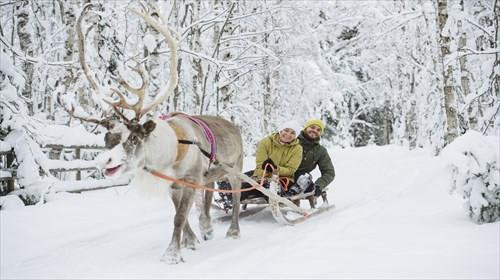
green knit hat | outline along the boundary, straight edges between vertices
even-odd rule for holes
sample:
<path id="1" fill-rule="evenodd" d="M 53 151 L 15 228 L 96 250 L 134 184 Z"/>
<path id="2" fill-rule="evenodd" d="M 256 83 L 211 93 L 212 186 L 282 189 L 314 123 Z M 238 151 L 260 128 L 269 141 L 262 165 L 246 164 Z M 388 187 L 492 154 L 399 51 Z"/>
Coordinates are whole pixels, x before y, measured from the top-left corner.
<path id="1" fill-rule="evenodd" d="M 303 128 L 304 128 L 304 130 L 308 127 L 312 125 L 316 125 L 320 127 L 321 129 L 321 133 L 325 132 L 324 131 L 325 125 L 320 119 L 309 119 L 305 124 Z"/>

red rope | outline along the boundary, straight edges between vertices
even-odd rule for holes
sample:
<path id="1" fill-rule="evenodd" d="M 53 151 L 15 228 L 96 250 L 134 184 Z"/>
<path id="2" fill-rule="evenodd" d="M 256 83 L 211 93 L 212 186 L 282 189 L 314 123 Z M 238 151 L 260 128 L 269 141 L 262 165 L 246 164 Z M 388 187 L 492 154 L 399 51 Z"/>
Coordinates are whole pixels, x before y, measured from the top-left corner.
<path id="1" fill-rule="evenodd" d="M 265 172 L 261 177 L 259 185 L 253 185 L 249 188 L 242 189 L 236 190 L 229 190 L 217 189 L 211 188 L 206 186 L 183 180 L 172 177 L 159 172 L 154 170 L 148 170 L 151 174 L 162 179 L 171 181 L 178 184 L 197 189 L 200 189 L 213 192 L 230 193 L 238 193 L 245 192 L 256 189 L 259 186 L 263 187 Z M 286 192 L 289 181 L 289 178 L 281 178 L 280 182 L 284 187 Z M 266 169 L 269 165 L 272 170 L 275 168 L 271 164 L 267 163 L 264 169 Z M 285 184 L 282 182 L 285 181 Z"/>

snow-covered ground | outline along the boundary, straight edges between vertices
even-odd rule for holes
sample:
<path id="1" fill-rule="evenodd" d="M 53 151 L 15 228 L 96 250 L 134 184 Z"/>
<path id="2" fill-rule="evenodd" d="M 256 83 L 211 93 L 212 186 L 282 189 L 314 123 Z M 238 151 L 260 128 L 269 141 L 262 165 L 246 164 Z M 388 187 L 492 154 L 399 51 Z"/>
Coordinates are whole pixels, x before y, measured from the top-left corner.
<path id="1" fill-rule="evenodd" d="M 173 220 L 173 207 L 171 201 L 144 197 L 138 194 L 132 186 L 75 194 L 56 194 L 45 204 L 0 211 L 0 279 L 54 278 L 177 278 L 308 278 L 379 278 L 500 279 L 500 223 L 477 225 L 470 221 L 458 197 L 450 195 L 450 178 L 443 161 L 420 150 L 409 151 L 393 146 L 330 150 L 338 174 L 328 191 L 329 198 L 337 207 L 333 210 L 312 218 L 297 226 L 279 226 L 267 210 L 241 220 L 241 238 L 237 240 L 224 238 L 229 223 L 214 223 L 215 237 L 210 241 L 202 241 L 197 251 L 183 250 L 185 262 L 177 265 L 168 265 L 159 261 L 170 240 Z M 193 209 L 190 221 L 197 229 L 197 210 Z M 222 211 L 214 210 L 213 216 L 225 215 Z M 247 158 L 246 165 L 250 168 L 252 160 Z M 307 207 L 305 200 L 301 206 Z"/>

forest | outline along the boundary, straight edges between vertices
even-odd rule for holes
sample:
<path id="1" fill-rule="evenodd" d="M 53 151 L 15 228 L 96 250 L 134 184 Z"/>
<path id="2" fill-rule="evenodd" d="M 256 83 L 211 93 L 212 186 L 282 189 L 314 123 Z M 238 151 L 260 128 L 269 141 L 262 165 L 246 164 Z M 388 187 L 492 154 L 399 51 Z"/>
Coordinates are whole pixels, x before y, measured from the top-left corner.
<path id="1" fill-rule="evenodd" d="M 19 143 L 16 152 L 18 164 L 30 162 L 29 167 L 19 168 L 17 172 L 50 174 L 39 149 L 53 143 L 57 137 L 45 135 L 52 128 L 68 136 L 67 128 L 81 129 L 84 133 L 73 135 L 82 142 L 86 133 L 102 140 L 104 129 L 93 123 L 81 122 L 81 118 L 111 118 L 112 109 L 106 101 L 117 99 L 116 92 L 140 86 L 141 76 L 136 67 L 144 68 L 147 80 L 146 99 L 151 100 L 168 84 L 170 74 L 169 49 L 162 36 L 130 10 L 156 11 L 174 35 L 178 47 L 177 68 L 179 79 L 172 96 L 150 113 L 150 118 L 178 110 L 193 115 L 204 114 L 221 116 L 235 123 L 241 130 L 247 156 L 252 156 L 258 140 L 276 130 L 280 123 L 293 118 L 301 122 L 318 117 L 328 124 L 321 141 L 328 149 L 394 144 L 410 149 L 423 148 L 436 156 L 456 138 L 470 131 L 485 136 L 498 136 L 500 132 L 500 55 L 499 38 L 500 0 L 469 0 L 319 1 L 269 1 L 265 0 L 211 1 L 172 0 L 168 1 L 11 0 L 0 3 L 0 151 L 10 150 L 13 143 Z M 97 139 L 83 144 L 100 144 Z M 123 98 L 134 99 L 133 93 Z M 25 181 L 20 187 L 34 183 Z"/>
<path id="2" fill-rule="evenodd" d="M 75 25 L 84 4 L 92 2 L 91 14 L 84 19 L 86 59 L 105 95 L 111 94 L 110 85 L 117 86 L 114 77 L 121 75 L 133 82 L 139 79 L 130 69 L 138 60 L 146 68 L 150 81 L 147 94 L 153 97 L 168 80 L 168 49 L 157 32 L 129 11 L 130 6 L 157 5 L 179 41 L 178 71 L 180 78 L 174 95 L 157 110 L 156 115 L 176 110 L 192 114 L 211 114 L 224 116 L 240 126 L 250 154 L 256 141 L 276 128 L 280 122 L 292 116 L 302 122 L 311 116 L 325 120 L 328 127 L 324 140 L 332 146 L 348 147 L 372 144 L 382 145 L 394 143 L 412 148 L 421 147 L 430 148 L 436 153 L 455 138 L 472 129 L 487 135 L 498 135 L 500 124 L 500 102 L 499 33 L 500 4 L 498 0 L 380 1 L 174 1 L 83 1 L 45 0 L 40 1 L 7 1 L 0 4 L 0 48 L 1 132 L 4 136 L 14 129 L 23 129 L 33 136 L 39 126 L 56 123 L 70 126 L 79 121 L 69 117 L 61 104 L 78 108 L 82 114 L 103 115 L 109 107 L 101 104 L 89 84 L 79 64 L 78 43 Z"/>

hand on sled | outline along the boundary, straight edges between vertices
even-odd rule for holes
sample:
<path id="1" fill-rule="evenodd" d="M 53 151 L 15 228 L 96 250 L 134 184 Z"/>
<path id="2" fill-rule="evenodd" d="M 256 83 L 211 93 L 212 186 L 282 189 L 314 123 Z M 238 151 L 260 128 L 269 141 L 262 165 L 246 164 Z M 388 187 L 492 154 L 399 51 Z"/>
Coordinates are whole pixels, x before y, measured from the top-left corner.
<path id="1" fill-rule="evenodd" d="M 315 184 L 314 185 L 314 196 L 317 197 L 321 196 L 322 191 L 321 187 Z"/>
<path id="2" fill-rule="evenodd" d="M 262 164 L 261 168 L 265 170 L 267 172 L 272 173 L 277 167 L 272 160 L 268 158 Z"/>

